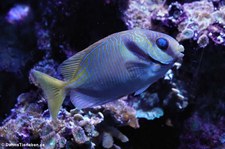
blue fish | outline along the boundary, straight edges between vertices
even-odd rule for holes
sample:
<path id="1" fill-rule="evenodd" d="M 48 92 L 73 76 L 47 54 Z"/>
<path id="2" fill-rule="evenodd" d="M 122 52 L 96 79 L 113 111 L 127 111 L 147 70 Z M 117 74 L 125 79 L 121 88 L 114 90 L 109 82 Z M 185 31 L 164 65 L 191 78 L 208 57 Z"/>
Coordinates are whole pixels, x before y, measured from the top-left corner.
<path id="1" fill-rule="evenodd" d="M 163 33 L 142 29 L 133 29 L 116 33 L 102 39 L 66 60 L 59 66 L 58 71 L 63 75 L 64 79 L 63 81 L 57 79 L 36 70 L 32 70 L 31 73 L 32 80 L 41 87 L 48 103 L 48 107 L 52 118 L 56 119 L 63 101 L 66 95 L 69 94 L 72 102 L 76 108 L 81 109 L 103 104 L 117 99 L 131 93 L 139 94 L 146 90 L 149 86 L 160 78 L 164 76 L 167 71 L 172 67 L 175 62 L 181 60 L 183 56 L 184 47 L 178 43 L 175 39 Z"/>

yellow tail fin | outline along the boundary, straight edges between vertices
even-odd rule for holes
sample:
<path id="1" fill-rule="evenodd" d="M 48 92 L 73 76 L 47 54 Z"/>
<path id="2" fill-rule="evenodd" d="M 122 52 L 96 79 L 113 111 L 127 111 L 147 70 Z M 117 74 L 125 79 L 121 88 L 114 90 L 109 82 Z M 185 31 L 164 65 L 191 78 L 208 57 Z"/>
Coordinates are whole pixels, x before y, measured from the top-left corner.
<path id="1" fill-rule="evenodd" d="M 42 89 L 44 93 L 45 97 L 46 99 L 47 97 L 48 106 L 51 116 L 53 120 L 57 119 L 57 116 L 64 99 L 66 95 L 65 91 L 65 87 L 64 89 L 66 83 L 41 72 L 34 70 L 32 70 L 31 73 L 31 78 L 34 83 L 38 84 Z"/>

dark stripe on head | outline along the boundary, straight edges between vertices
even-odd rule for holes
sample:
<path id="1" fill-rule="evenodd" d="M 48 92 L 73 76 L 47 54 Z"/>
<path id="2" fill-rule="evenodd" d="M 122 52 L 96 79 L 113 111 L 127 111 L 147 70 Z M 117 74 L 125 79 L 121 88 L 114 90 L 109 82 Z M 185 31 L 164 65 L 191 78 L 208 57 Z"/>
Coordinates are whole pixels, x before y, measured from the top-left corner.
<path id="1" fill-rule="evenodd" d="M 125 41 L 124 43 L 128 50 L 130 51 L 136 56 L 140 59 L 141 59 L 148 62 L 152 62 L 162 65 L 166 65 L 162 63 L 161 62 L 156 60 L 151 57 L 146 53 L 139 47 L 138 46 L 135 42 L 131 41 Z"/>

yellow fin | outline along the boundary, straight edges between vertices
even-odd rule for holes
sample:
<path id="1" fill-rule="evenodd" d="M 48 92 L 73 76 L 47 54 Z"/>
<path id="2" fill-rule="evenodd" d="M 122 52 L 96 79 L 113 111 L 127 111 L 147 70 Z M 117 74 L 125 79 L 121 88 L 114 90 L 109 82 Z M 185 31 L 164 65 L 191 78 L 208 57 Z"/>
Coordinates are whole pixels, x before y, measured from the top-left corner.
<path id="1" fill-rule="evenodd" d="M 84 51 L 79 52 L 73 56 L 66 60 L 58 67 L 58 71 L 63 75 L 64 79 L 66 79 L 68 81 L 72 80 L 75 76 L 78 70 L 80 63 L 81 62 L 83 58 L 86 54 L 87 53 L 85 49 Z"/>
<path id="2" fill-rule="evenodd" d="M 33 79 L 34 83 L 38 84 L 42 89 L 44 93 L 45 97 L 46 99 L 47 97 L 48 106 L 51 116 L 53 120 L 57 119 L 57 116 L 64 99 L 66 95 L 65 90 L 65 85 L 66 83 L 50 76 L 41 72 L 34 70 L 32 70 L 31 73 L 31 79 Z"/>

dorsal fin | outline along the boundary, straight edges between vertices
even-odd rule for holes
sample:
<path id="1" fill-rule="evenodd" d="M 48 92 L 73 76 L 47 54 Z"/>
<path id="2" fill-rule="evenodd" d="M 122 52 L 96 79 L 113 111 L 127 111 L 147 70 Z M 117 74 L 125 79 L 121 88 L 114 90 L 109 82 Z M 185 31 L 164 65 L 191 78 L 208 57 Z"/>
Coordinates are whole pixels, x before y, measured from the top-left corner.
<path id="1" fill-rule="evenodd" d="M 107 38 L 108 37 L 104 38 L 93 44 L 87 48 L 82 51 L 79 52 L 66 60 L 61 64 L 60 65 L 58 68 L 58 70 L 63 76 L 66 81 L 70 81 L 70 80 L 74 79 L 75 75 L 76 75 L 80 64 L 84 57 L 85 57 L 92 51 L 96 49 L 102 45 L 104 44 L 104 42 Z"/>
<path id="2" fill-rule="evenodd" d="M 64 79 L 68 81 L 73 79 L 76 74 L 78 70 L 78 68 L 80 64 L 80 63 L 84 57 L 88 52 L 88 50 L 84 50 L 80 52 L 79 52 L 73 56 L 66 60 L 61 64 L 60 65 L 58 68 L 58 71 L 63 75 Z"/>
<path id="3" fill-rule="evenodd" d="M 105 42 L 111 37 L 109 36 L 106 37 L 94 43 L 82 51 L 79 52 L 63 62 L 59 67 L 58 70 L 63 76 L 65 80 L 69 81 L 73 79 L 77 73 L 79 65 L 83 59 L 84 58 L 90 53 L 105 44 Z"/>

